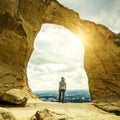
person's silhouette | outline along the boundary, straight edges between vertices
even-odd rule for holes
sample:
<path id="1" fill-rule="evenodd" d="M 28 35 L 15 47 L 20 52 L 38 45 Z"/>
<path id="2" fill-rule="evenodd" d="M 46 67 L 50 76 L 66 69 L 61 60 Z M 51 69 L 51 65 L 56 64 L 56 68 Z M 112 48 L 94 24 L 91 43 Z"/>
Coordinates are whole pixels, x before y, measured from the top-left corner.
<path id="1" fill-rule="evenodd" d="M 65 97 L 66 85 L 65 78 L 63 77 L 61 77 L 61 81 L 59 83 L 59 102 L 62 102 L 63 104 Z"/>

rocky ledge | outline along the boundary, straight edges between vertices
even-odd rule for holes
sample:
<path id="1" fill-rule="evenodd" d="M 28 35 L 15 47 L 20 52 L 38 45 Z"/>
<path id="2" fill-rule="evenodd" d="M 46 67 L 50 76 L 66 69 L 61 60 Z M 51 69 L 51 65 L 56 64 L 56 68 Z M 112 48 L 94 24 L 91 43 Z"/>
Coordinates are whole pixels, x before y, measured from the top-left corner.
<path id="1" fill-rule="evenodd" d="M 85 68 L 88 76 L 89 82 L 90 93 L 92 100 L 103 100 L 108 99 L 106 100 L 112 99 L 113 101 L 120 98 L 120 39 L 120 34 L 117 34 L 111 31 L 105 26 L 100 24 L 96 24 L 93 22 L 86 20 L 82 20 L 76 12 L 59 4 L 56 0 L 0 0 L 0 101 L 6 101 L 11 103 L 15 103 L 15 99 L 20 100 L 17 96 L 13 101 L 13 97 L 9 98 L 9 93 L 13 93 L 10 89 L 22 89 L 23 93 L 27 95 L 27 97 L 23 97 L 22 101 L 17 103 L 25 105 L 28 97 L 31 98 L 34 96 L 31 91 L 28 85 L 27 72 L 26 74 L 27 66 L 28 62 L 33 50 L 34 40 L 41 27 L 43 23 L 48 23 L 61 25 L 72 31 L 79 38 L 81 38 L 81 41 L 85 49 Z M 21 94 L 20 90 L 17 94 Z M 100 103 L 98 107 L 102 106 Z"/>

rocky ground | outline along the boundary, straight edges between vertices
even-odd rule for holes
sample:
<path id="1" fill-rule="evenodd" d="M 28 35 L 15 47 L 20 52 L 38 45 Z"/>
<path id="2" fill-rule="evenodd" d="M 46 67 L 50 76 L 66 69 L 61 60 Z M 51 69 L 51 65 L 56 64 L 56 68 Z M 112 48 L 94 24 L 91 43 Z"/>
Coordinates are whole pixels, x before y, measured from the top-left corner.
<path id="1" fill-rule="evenodd" d="M 120 118 L 119 114 L 117 114 L 117 115 L 113 112 L 116 106 L 118 106 L 117 109 L 118 110 L 117 112 L 119 113 L 120 106 L 119 108 L 118 104 L 120 104 L 116 102 L 116 105 L 115 104 L 115 103 L 108 107 L 108 104 L 100 103 L 102 104 L 95 102 L 97 103 L 62 103 L 44 102 L 37 99 L 30 99 L 25 107 L 21 107 L 4 105 L 1 104 L 1 106 L 3 108 L 0 108 L 1 109 L 5 108 L 3 109 L 11 113 L 15 118 L 15 120 L 88 120 L 88 119 L 91 120 L 120 120 Z M 99 107 L 104 108 L 104 110 L 98 109 L 101 108 Z M 113 107 L 113 111 L 110 111 L 109 112 L 110 108 L 112 110 Z M 106 113 L 105 109 L 109 110 Z M 14 119 L 10 118 L 12 119 L 6 119 L 9 120 L 14 120 Z M 8 116 L 7 114 L 8 118 L 10 115 Z M 4 120 L 2 119 L 0 119 L 0 120 Z"/>

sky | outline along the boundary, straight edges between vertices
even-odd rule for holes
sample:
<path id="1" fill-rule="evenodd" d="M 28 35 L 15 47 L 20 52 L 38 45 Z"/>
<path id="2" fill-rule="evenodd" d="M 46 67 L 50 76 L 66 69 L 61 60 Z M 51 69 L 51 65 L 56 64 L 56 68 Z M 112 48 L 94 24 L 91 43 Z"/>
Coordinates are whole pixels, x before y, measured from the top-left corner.
<path id="1" fill-rule="evenodd" d="M 58 25 L 48 24 L 44 24 L 36 37 L 34 45 L 34 50 L 28 64 L 27 70 L 27 74 L 30 88 L 34 91 L 45 90 L 57 90 L 58 88 L 58 84 L 60 80 L 61 77 L 64 76 L 67 84 L 67 89 L 88 89 L 88 79 L 86 73 L 84 69 L 84 49 L 81 44 L 79 39 L 72 33 L 70 31 L 63 27 Z M 111 30 L 116 33 L 119 33 L 120 31 L 120 0 L 58 0 L 60 3 L 69 8 L 79 13 L 81 19 L 84 19 L 92 21 L 96 23 L 102 24 L 109 28 Z"/>
<path id="2" fill-rule="evenodd" d="M 109 28 L 111 30 L 116 33 L 120 33 L 120 0 L 56 0 L 59 2 L 66 7 L 67 7 L 74 10 L 75 11 L 79 13 L 81 19 L 86 19 L 92 21 L 96 23 L 102 24 Z"/>
<path id="3" fill-rule="evenodd" d="M 64 76 L 67 84 L 67 89 L 88 89 L 88 79 L 86 73 L 84 69 L 84 49 L 79 39 L 71 32 L 67 29 L 61 26 L 52 24 L 44 24 L 42 27 L 35 40 L 34 47 L 35 50 L 33 52 L 28 64 L 27 71 L 28 78 L 29 80 L 29 84 L 30 88 L 34 91 L 49 90 L 57 90 L 58 88 L 58 84 L 62 76 Z"/>

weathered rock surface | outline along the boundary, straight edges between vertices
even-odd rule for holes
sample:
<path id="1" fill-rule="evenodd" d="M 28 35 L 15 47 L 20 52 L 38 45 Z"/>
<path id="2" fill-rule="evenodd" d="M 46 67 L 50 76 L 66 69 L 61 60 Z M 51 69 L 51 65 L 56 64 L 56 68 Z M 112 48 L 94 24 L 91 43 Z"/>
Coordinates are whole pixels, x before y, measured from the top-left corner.
<path id="1" fill-rule="evenodd" d="M 114 113 L 115 115 L 120 116 L 120 100 L 118 99 L 119 100 L 115 99 L 117 100 L 109 99 L 103 99 L 105 100 L 95 101 L 94 100 L 94 105 L 100 109 L 104 110 L 105 111 L 110 113 Z"/>
<path id="2" fill-rule="evenodd" d="M 36 114 L 32 116 L 30 120 L 66 120 L 65 117 L 61 117 L 63 116 L 59 114 L 51 111 L 47 109 L 42 109 L 44 110 L 40 110 L 35 113 Z"/>
<path id="3" fill-rule="evenodd" d="M 89 85 L 90 89 L 91 97 L 94 100 L 98 99 L 111 98 L 115 99 L 120 97 L 120 48 L 119 44 L 120 38 L 118 33 L 118 35 L 110 31 L 109 29 L 102 25 L 96 24 L 92 22 L 85 20 L 80 19 L 78 14 L 72 10 L 64 7 L 54 0 L 0 0 L 0 97 L 7 91 L 13 88 L 17 88 L 22 89 L 31 96 L 32 95 L 28 85 L 28 81 L 26 73 L 27 64 L 33 49 L 34 40 L 43 23 L 49 23 L 62 25 L 70 30 L 79 37 L 82 38 L 82 42 L 84 46 L 85 50 L 85 67 L 89 80 Z"/>
<path id="4" fill-rule="evenodd" d="M 28 98 L 27 98 L 26 94 L 23 93 L 25 92 L 20 89 L 12 89 L 4 93 L 3 97 L 2 95 L 2 100 L 16 105 L 25 106 L 27 102 Z"/>
<path id="5" fill-rule="evenodd" d="M 11 113 L 6 110 L 2 108 L 0 108 L 0 120 L 15 120 L 15 118 Z"/>

